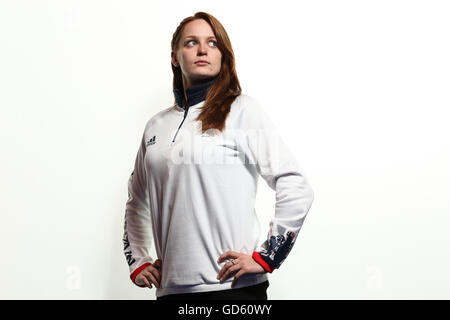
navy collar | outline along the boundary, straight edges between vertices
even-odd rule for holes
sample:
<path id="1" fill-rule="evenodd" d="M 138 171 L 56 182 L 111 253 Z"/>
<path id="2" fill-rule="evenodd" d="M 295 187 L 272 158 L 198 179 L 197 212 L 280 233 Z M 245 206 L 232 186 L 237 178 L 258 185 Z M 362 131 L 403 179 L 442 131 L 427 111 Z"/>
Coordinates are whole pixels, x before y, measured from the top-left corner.
<path id="1" fill-rule="evenodd" d="M 199 84 L 194 85 L 186 89 L 186 93 L 188 102 L 188 107 L 197 104 L 206 99 L 206 96 L 208 92 L 210 87 L 214 82 L 216 78 L 203 82 Z M 177 103 L 181 108 L 186 109 L 182 102 L 184 94 L 179 88 L 174 88 L 173 91 Z"/>

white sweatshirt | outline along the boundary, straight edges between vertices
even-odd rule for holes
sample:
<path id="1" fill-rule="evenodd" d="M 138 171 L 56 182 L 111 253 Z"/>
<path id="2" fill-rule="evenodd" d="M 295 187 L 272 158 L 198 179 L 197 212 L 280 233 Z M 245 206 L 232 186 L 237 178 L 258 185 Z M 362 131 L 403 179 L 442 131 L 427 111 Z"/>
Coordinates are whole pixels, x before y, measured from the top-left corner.
<path id="1" fill-rule="evenodd" d="M 190 106 L 185 114 L 184 109 L 176 104 L 157 113 L 147 122 L 128 185 L 128 199 L 125 212 L 123 242 L 132 282 L 141 270 L 157 259 L 148 253 L 153 244 L 158 258 L 162 260 L 162 276 L 160 288 L 156 288 L 156 297 L 171 294 L 231 289 L 232 276 L 222 283 L 215 278 L 225 262 L 217 263 L 219 256 L 229 250 L 250 254 L 268 272 L 256 274 L 246 274 L 240 277 L 233 289 L 257 284 L 266 281 L 270 272 L 279 267 L 291 250 L 313 201 L 313 191 L 298 163 L 283 141 L 265 110 L 257 100 L 243 93 L 233 103 L 227 118 L 225 130 L 221 134 L 200 133 L 201 121 L 194 121 L 205 101 Z M 276 200 L 275 211 L 267 231 L 267 240 L 260 244 L 260 224 L 254 207 L 259 175 L 275 192 Z"/>

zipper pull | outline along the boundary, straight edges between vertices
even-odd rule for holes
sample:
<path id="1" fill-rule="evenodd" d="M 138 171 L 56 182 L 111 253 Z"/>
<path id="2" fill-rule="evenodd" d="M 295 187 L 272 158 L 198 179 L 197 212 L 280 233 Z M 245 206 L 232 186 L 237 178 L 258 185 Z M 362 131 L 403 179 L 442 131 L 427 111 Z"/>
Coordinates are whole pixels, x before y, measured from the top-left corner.
<path id="1" fill-rule="evenodd" d="M 183 119 L 178 128 L 176 132 L 172 141 L 171 146 L 175 141 L 176 137 L 186 117 L 188 112 L 189 107 L 188 104 L 185 108 Z"/>

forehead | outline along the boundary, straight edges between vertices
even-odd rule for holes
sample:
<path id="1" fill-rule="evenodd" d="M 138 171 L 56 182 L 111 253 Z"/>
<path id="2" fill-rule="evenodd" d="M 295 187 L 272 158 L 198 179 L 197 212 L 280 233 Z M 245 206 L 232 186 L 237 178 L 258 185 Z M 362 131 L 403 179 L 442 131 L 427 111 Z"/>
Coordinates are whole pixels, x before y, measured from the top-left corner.
<path id="1" fill-rule="evenodd" d="M 185 26 L 182 33 L 182 38 L 186 38 L 190 36 L 193 37 L 203 38 L 214 37 L 214 33 L 211 27 L 205 20 L 201 19 L 197 19 L 197 20 L 192 21 L 185 25 Z"/>

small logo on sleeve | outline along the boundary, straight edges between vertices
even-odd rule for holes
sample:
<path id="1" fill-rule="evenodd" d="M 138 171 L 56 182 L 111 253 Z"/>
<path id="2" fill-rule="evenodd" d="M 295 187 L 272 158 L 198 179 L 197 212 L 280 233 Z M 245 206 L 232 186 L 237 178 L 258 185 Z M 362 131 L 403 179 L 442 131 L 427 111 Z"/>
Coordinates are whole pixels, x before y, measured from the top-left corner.
<path id="1" fill-rule="evenodd" d="M 146 146 L 152 145 L 156 143 L 156 136 L 153 136 L 152 138 L 148 140 L 146 145 L 148 145 Z"/>

